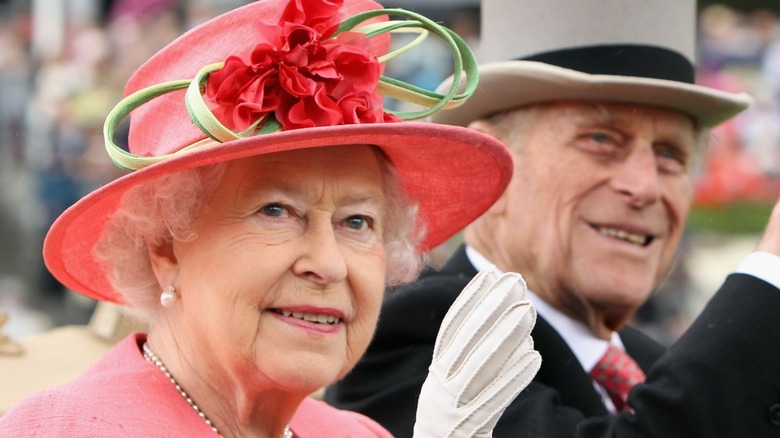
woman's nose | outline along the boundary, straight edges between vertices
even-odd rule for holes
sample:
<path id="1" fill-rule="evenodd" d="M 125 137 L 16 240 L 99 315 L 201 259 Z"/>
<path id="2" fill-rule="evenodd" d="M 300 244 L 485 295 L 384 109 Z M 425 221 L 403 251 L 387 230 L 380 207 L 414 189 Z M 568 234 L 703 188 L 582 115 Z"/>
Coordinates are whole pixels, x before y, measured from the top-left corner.
<path id="1" fill-rule="evenodd" d="M 309 280 L 319 285 L 331 284 L 346 279 L 347 269 L 343 249 L 339 243 L 334 227 L 330 221 L 310 222 L 300 241 L 302 246 L 300 250 L 300 255 L 296 261 L 293 269 L 296 275 L 304 276 Z"/>

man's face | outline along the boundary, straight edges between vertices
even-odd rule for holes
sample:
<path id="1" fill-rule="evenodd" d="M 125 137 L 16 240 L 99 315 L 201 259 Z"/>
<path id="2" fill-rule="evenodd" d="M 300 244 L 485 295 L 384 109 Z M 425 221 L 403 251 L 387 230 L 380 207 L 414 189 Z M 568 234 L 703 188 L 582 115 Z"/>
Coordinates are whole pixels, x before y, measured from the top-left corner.
<path id="1" fill-rule="evenodd" d="M 692 184 L 690 171 L 696 150 L 695 130 L 691 119 L 682 113 L 653 107 L 610 103 L 566 103 L 548 104 L 527 127 L 526 135 L 502 136 L 515 154 L 515 175 L 505 195 L 504 213 L 499 220 L 497 242 L 505 242 L 500 258 L 507 262 L 505 269 L 516 270 L 524 275 L 531 289 L 555 306 L 600 331 L 616 329 L 641 305 L 666 274 L 673 260 L 692 201 Z"/>

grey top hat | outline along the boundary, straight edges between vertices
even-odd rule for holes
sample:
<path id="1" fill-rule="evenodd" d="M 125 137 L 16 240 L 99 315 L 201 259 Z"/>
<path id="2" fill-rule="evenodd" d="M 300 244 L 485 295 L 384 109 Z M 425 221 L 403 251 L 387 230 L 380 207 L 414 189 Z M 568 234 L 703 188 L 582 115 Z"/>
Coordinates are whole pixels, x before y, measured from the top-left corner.
<path id="1" fill-rule="evenodd" d="M 461 107 L 437 113 L 431 120 L 440 123 L 463 125 L 503 110 L 529 104 L 555 100 L 595 100 L 634 103 L 664 107 L 681 111 L 694 117 L 702 127 L 712 127 L 735 115 L 749 106 L 753 100 L 745 93 L 734 94 L 694 84 L 696 3 L 692 0 L 482 0 L 482 25 L 479 88 Z M 448 78 L 438 89 L 448 89 L 450 82 Z"/>

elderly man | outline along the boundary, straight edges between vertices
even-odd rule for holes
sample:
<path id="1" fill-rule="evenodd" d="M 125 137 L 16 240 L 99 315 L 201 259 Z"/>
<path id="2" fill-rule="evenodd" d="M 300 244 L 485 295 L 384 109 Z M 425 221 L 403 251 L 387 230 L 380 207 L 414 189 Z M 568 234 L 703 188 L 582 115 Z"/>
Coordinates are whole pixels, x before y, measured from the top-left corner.
<path id="1" fill-rule="evenodd" d="M 747 256 L 737 272 L 729 276 L 695 323 L 668 351 L 625 324 L 669 272 L 692 202 L 692 171 L 706 144 L 709 129 L 749 106 L 748 96 L 729 94 L 693 84 L 695 2 L 691 0 L 638 1 L 634 0 L 483 0 L 482 63 L 479 91 L 463 106 L 434 121 L 468 126 L 498 136 L 514 154 L 515 172 L 509 187 L 497 204 L 464 231 L 465 243 L 440 270 L 427 270 L 414 285 L 390 292 L 383 306 L 379 328 L 367 355 L 345 379 L 326 391 L 327 402 L 371 415 L 399 437 L 411 436 L 419 390 L 426 374 L 440 320 L 468 279 L 489 265 L 523 274 L 539 315 L 533 336 L 544 363 L 533 381 L 514 401 L 495 428 L 496 437 L 642 436 L 665 437 L 780 437 L 780 207 L 776 208 L 756 252 Z M 609 362 L 622 363 L 622 371 L 611 371 Z M 604 377 L 622 377 L 618 383 Z"/>

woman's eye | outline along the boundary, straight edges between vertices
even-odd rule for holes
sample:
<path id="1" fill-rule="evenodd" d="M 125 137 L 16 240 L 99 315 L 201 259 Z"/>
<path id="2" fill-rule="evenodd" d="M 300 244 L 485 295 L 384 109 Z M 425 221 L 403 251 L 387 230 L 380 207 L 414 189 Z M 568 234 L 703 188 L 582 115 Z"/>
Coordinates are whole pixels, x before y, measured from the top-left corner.
<path id="1" fill-rule="evenodd" d="M 364 216 L 351 216 L 345 220 L 345 224 L 348 228 L 356 230 L 364 230 L 370 227 L 371 225 L 370 219 Z"/>
<path id="2" fill-rule="evenodd" d="M 259 210 L 263 215 L 273 217 L 283 217 L 286 213 L 286 209 L 282 205 L 278 204 L 267 204 Z"/>

